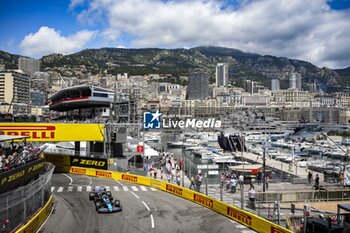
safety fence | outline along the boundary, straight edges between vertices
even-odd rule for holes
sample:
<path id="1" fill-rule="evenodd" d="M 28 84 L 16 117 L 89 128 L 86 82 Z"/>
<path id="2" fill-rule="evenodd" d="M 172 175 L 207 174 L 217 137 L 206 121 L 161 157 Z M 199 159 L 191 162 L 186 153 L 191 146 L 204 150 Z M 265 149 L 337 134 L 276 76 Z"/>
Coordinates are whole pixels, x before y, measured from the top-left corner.
<path id="1" fill-rule="evenodd" d="M 198 192 L 173 184 L 159 180 L 154 179 L 147 177 L 113 171 L 79 167 L 70 167 L 66 166 L 62 167 L 62 171 L 68 172 L 74 174 L 85 175 L 106 178 L 118 180 L 152 187 L 166 192 L 183 198 L 208 208 L 229 218 L 258 232 L 281 233 L 293 232 L 256 215 L 210 197 Z"/>
<path id="2" fill-rule="evenodd" d="M 12 190 L 7 192 L 0 195 L 0 219 L 2 223 L 3 232 L 10 232 L 17 228 L 22 224 L 26 224 L 29 219 L 41 208 L 45 205 L 50 198 L 51 194 L 51 179 L 54 168 L 53 164 L 48 164 L 47 172 L 32 182 L 24 186 Z M 25 231 L 28 232 L 36 232 L 34 231 Z"/>
<path id="3" fill-rule="evenodd" d="M 337 190 L 312 190 L 284 192 L 264 192 L 256 193 L 256 203 L 268 203 L 277 201 L 281 203 L 290 203 L 303 202 L 326 201 L 343 201 L 350 200 L 350 189 L 339 189 Z"/>

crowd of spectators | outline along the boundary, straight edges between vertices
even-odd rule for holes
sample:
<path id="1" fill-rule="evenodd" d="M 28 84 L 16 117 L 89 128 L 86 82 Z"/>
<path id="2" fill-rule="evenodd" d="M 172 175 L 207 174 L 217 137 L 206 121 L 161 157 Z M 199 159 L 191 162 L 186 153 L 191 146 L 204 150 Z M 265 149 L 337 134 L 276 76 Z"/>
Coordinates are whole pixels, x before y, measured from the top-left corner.
<path id="1" fill-rule="evenodd" d="M 180 172 L 182 167 L 182 160 L 177 161 L 174 157 L 174 153 L 161 152 L 159 155 L 159 162 L 158 166 L 150 164 L 146 165 L 145 166 L 144 170 L 148 173 L 148 175 L 155 178 L 156 179 L 158 178 L 167 180 L 169 182 L 173 182 L 179 185 L 180 185 L 181 180 L 181 176 Z"/>
<path id="2" fill-rule="evenodd" d="M 19 143 L 19 144 L 11 146 L 5 146 L 0 144 L 0 173 L 3 172 L 8 171 L 14 168 L 36 159 L 39 157 L 39 153 L 40 148 L 36 147 L 35 148 L 32 144 L 28 143 L 26 145 Z"/>

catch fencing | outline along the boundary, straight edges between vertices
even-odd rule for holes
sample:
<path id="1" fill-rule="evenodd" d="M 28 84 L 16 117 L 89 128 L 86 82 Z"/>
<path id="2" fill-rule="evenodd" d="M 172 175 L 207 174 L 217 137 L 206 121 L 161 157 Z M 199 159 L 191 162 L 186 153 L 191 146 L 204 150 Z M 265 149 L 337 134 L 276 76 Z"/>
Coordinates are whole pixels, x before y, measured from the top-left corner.
<path id="1" fill-rule="evenodd" d="M 51 178 L 54 170 L 54 166 L 48 163 L 47 172 L 39 177 L 39 178 L 28 184 L 7 192 L 0 195 L 0 220 L 2 224 L 8 219 L 8 224 L 3 225 L 3 232 L 11 232 L 15 229 L 24 224 L 41 208 L 45 205 L 49 199 L 51 195 Z"/>

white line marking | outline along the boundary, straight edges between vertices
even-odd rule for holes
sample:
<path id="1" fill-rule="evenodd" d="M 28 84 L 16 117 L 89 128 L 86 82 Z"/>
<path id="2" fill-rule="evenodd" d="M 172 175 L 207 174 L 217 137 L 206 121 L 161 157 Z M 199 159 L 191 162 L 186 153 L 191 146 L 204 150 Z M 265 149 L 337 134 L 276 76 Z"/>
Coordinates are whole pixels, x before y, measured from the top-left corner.
<path id="1" fill-rule="evenodd" d="M 120 181 L 116 180 L 113 180 L 115 181 L 123 187 L 124 187 L 124 183 L 123 185 Z"/>
<path id="2" fill-rule="evenodd" d="M 243 225 L 237 225 L 236 228 L 239 228 L 244 229 L 245 228 L 246 230 L 247 227 Z"/>
<path id="3" fill-rule="evenodd" d="M 89 185 L 88 185 L 89 187 L 92 183 L 92 179 L 88 176 L 85 176 L 89 179 Z"/>
<path id="4" fill-rule="evenodd" d="M 141 190 L 143 191 L 147 191 L 147 188 L 144 186 L 140 186 Z"/>
<path id="5" fill-rule="evenodd" d="M 127 186 L 123 186 L 123 190 L 125 191 L 129 191 L 128 187 Z"/>
<path id="6" fill-rule="evenodd" d="M 144 206 L 145 206 L 148 211 L 150 211 L 150 209 L 147 204 L 143 201 L 142 202 Z"/>
<path id="7" fill-rule="evenodd" d="M 106 191 L 110 191 L 110 187 L 109 186 L 105 186 L 106 190 Z"/>
<path id="8" fill-rule="evenodd" d="M 92 187 L 91 186 L 87 186 L 86 189 L 87 192 L 91 192 Z"/>
<path id="9" fill-rule="evenodd" d="M 255 233 L 255 231 L 251 230 L 245 230 L 241 231 L 241 233 Z"/>
<path id="10" fill-rule="evenodd" d="M 59 187 L 57 191 L 58 192 L 62 192 L 64 188 L 63 187 Z"/>
<path id="11" fill-rule="evenodd" d="M 150 188 L 152 191 L 156 191 L 156 189 L 152 187 Z"/>
<path id="12" fill-rule="evenodd" d="M 68 192 L 72 192 L 73 190 L 73 186 L 69 186 L 68 188 Z"/>
<path id="13" fill-rule="evenodd" d="M 151 216 L 151 222 L 152 228 L 155 228 L 154 223 L 153 215 L 151 213 L 150 218 Z"/>
<path id="14" fill-rule="evenodd" d="M 54 191 L 55 187 L 53 185 L 51 188 L 51 193 Z"/>
<path id="15" fill-rule="evenodd" d="M 135 186 L 131 186 L 132 190 L 134 191 L 138 191 L 137 187 Z"/>
<path id="16" fill-rule="evenodd" d="M 130 191 L 130 193 L 134 195 L 138 200 L 139 198 L 139 196 L 134 193 L 135 192 Z"/>
<path id="17" fill-rule="evenodd" d="M 114 186 L 114 190 L 116 191 L 120 191 L 119 187 L 118 186 Z"/>
<path id="18" fill-rule="evenodd" d="M 36 232 L 40 232 L 40 231 L 45 224 L 48 220 L 52 214 L 54 209 L 53 205 L 51 208 L 51 211 L 49 215 L 39 228 Z"/>
<path id="19" fill-rule="evenodd" d="M 66 176 L 69 180 L 70 178 L 70 181 L 69 185 L 72 185 L 73 181 L 73 179 L 69 176 L 66 174 L 62 173 L 62 175 Z"/>
<path id="20" fill-rule="evenodd" d="M 82 186 L 78 186 L 77 189 L 78 192 L 81 192 L 83 187 Z"/>

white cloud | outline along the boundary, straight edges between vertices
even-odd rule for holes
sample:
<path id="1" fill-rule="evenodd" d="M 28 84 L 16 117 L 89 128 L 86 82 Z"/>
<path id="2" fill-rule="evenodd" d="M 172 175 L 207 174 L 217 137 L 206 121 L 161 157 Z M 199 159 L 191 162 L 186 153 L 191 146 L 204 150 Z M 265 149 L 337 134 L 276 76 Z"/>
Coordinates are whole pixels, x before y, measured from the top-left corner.
<path id="1" fill-rule="evenodd" d="M 84 3 L 86 1 L 84 0 L 71 0 L 70 4 L 69 5 L 69 9 L 71 10 L 76 7 Z"/>
<path id="2" fill-rule="evenodd" d="M 103 34 L 106 40 L 118 41 L 121 35 L 127 35 L 131 37 L 131 46 L 138 47 L 182 47 L 204 45 L 218 45 L 231 47 L 247 51 L 308 60 L 319 66 L 328 65 L 332 67 L 346 66 L 350 65 L 350 10 L 335 11 L 329 7 L 326 0 L 295 0 L 291 1 L 271 0 L 254 1 L 250 0 L 238 0 L 238 6 L 227 7 L 227 1 L 211 0 L 187 0 L 171 1 L 149 0 L 91 0 L 88 8 L 83 10 L 78 16 L 78 20 L 87 22 L 105 20 Z"/>
<path id="3" fill-rule="evenodd" d="M 79 31 L 72 35 L 66 36 L 62 36 L 60 32 L 55 30 L 55 29 L 43 26 L 35 33 L 31 33 L 25 36 L 23 40 L 21 41 L 20 46 L 24 55 L 33 56 L 40 56 L 55 53 L 69 54 L 70 53 L 75 52 L 83 48 L 86 43 L 90 40 L 96 35 L 96 31 L 91 31 L 85 30 Z"/>

